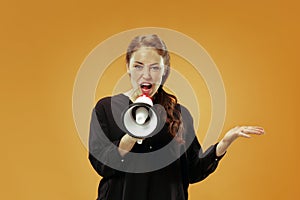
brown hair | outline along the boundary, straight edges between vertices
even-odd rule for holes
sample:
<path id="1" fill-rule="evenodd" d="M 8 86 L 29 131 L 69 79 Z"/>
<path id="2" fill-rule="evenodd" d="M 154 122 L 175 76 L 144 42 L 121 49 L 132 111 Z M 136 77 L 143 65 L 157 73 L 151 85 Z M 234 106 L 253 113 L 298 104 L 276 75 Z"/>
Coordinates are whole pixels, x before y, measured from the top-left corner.
<path id="1" fill-rule="evenodd" d="M 167 114 L 167 121 L 169 131 L 172 136 L 180 143 L 184 143 L 182 135 L 183 131 L 182 124 L 182 118 L 181 114 L 179 110 L 175 108 L 177 104 L 177 98 L 173 95 L 166 92 L 163 88 L 163 86 L 170 73 L 170 58 L 169 53 L 165 44 L 157 35 L 154 34 L 150 35 L 145 35 L 137 36 L 132 40 L 127 49 L 126 57 L 126 61 L 129 66 L 130 59 L 133 53 L 141 47 L 151 47 L 156 50 L 159 55 L 163 58 L 166 71 L 165 72 L 162 78 L 162 82 L 157 92 L 153 97 L 153 102 L 159 104 L 164 107 Z"/>

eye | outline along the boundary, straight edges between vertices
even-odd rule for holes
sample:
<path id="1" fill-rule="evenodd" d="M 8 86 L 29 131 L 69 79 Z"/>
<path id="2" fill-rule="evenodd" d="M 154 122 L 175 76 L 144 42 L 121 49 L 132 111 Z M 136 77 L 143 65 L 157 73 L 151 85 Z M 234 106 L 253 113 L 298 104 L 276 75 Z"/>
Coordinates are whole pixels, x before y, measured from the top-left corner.
<path id="1" fill-rule="evenodd" d="M 153 71 L 159 71 L 161 69 L 160 66 L 158 66 L 154 65 L 156 66 L 151 66 L 150 70 L 151 69 Z"/>
<path id="2" fill-rule="evenodd" d="M 134 65 L 134 68 L 137 70 L 142 70 L 143 68 L 143 66 L 141 65 Z"/>

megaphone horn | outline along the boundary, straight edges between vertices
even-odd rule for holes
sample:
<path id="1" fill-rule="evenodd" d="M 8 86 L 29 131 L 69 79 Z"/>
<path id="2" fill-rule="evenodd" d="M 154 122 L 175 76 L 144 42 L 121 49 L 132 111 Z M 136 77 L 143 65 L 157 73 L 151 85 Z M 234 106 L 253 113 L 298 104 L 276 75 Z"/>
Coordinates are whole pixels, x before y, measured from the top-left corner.
<path id="1" fill-rule="evenodd" d="M 140 144 L 142 140 L 155 134 L 158 127 L 159 121 L 159 117 L 155 109 L 153 109 L 153 103 L 150 97 L 146 96 L 147 95 L 143 95 L 139 97 L 138 97 L 134 103 L 130 105 L 129 106 L 123 113 L 122 115 L 122 119 L 123 125 L 128 134 L 135 138 L 142 139 L 137 141 Z"/>

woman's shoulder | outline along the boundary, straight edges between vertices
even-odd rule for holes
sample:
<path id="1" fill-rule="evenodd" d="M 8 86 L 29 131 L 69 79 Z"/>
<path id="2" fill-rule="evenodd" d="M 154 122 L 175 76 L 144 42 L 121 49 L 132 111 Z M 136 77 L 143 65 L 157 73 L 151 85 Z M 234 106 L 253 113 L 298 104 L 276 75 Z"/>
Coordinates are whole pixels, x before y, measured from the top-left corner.
<path id="1" fill-rule="evenodd" d="M 188 123 L 193 123 L 193 118 L 191 114 L 191 113 L 187 107 L 181 104 L 177 103 L 175 109 L 179 111 L 181 115 L 182 119 L 185 124 Z"/>
<path id="2" fill-rule="evenodd" d="M 117 95 L 103 97 L 98 100 L 95 106 L 97 108 L 102 107 L 100 106 L 108 107 L 106 106 L 111 106 L 112 103 L 123 103 L 128 102 L 130 101 L 128 97 L 122 93 L 118 93 L 120 94 L 115 94 Z"/>
<path id="3" fill-rule="evenodd" d="M 179 103 L 177 103 L 175 107 L 175 109 L 176 109 L 182 113 L 183 114 L 189 114 L 190 116 L 190 112 L 189 109 L 185 106 Z"/>

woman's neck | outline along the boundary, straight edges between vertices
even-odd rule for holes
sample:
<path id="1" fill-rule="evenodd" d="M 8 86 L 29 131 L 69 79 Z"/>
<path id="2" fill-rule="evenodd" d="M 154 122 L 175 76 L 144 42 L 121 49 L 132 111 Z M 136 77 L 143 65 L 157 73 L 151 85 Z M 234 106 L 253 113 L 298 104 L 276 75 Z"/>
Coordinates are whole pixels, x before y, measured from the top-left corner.
<path id="1" fill-rule="evenodd" d="M 133 89 L 130 89 L 129 91 L 122 93 L 129 98 L 133 103 L 137 97 L 137 95 L 135 95 L 135 93 Z"/>

